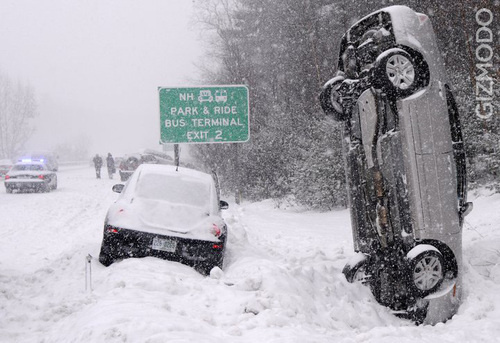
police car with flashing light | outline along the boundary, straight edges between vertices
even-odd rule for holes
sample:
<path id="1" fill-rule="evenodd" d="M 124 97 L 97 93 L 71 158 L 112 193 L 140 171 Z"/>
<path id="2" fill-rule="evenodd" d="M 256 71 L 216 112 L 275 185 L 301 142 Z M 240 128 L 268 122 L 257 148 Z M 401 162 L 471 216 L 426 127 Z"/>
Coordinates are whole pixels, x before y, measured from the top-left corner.
<path id="1" fill-rule="evenodd" d="M 22 192 L 23 191 L 48 192 L 57 189 L 57 177 L 56 172 L 50 169 L 46 163 L 28 160 L 24 160 L 15 164 L 5 176 L 4 184 L 7 193 L 12 193 L 16 191 Z"/>

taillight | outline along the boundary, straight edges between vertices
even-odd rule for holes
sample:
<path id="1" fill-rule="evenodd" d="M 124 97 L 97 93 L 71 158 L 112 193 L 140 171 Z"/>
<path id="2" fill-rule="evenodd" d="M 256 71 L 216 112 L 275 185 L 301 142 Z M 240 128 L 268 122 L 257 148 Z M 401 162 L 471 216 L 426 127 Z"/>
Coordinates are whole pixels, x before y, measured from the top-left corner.
<path id="1" fill-rule="evenodd" d="M 420 24 L 421 24 L 428 20 L 428 16 L 424 14 L 420 13 L 417 13 L 417 16 L 419 20 Z"/>
<path id="2" fill-rule="evenodd" d="M 39 175 L 38 178 L 43 180 L 44 179 L 44 175 Z"/>
<path id="3" fill-rule="evenodd" d="M 221 244 L 213 244 L 213 249 L 223 249 L 223 245 Z"/>
<path id="4" fill-rule="evenodd" d="M 10 176 L 9 175 L 5 175 L 5 180 L 10 179 Z"/>
<path id="5" fill-rule="evenodd" d="M 107 228 L 106 226 L 106 231 L 109 233 L 119 233 L 119 229 L 115 227 L 108 226 Z"/>
<path id="6" fill-rule="evenodd" d="M 211 231 L 214 236 L 219 237 L 221 234 L 221 229 L 215 224 L 214 223 Z"/>

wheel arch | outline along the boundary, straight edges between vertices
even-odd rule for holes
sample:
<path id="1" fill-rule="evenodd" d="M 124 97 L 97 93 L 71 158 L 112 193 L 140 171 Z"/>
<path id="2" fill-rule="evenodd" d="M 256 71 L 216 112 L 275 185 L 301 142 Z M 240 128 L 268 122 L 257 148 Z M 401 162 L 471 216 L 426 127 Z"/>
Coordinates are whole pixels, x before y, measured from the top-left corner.
<path id="1" fill-rule="evenodd" d="M 453 272 L 453 277 L 457 277 L 458 273 L 458 266 L 457 259 L 454 253 L 450 247 L 442 241 L 431 239 L 425 239 L 420 241 L 419 240 L 419 244 L 427 244 L 433 246 L 438 249 L 441 253 L 444 259 L 445 263 L 445 275 L 449 271 Z"/>
<path id="2" fill-rule="evenodd" d="M 422 54 L 417 50 L 405 45 L 397 45 L 396 47 L 401 49 L 405 51 L 410 54 L 419 69 L 423 73 L 418 75 L 421 84 L 420 88 L 424 88 L 428 86 L 430 82 L 430 67 Z"/>
<path id="3" fill-rule="evenodd" d="M 410 96 L 420 90 L 427 87 L 430 83 L 430 68 L 423 55 L 419 51 L 404 45 L 399 44 L 391 47 L 379 54 L 375 61 L 375 66 L 373 70 L 374 84 L 375 88 L 384 90 L 395 99 L 404 98 Z M 392 54 L 396 54 L 399 52 L 407 54 L 414 66 L 415 70 L 415 78 L 413 84 L 407 89 L 402 90 L 393 88 L 395 86 L 387 86 L 391 82 L 387 79 L 386 72 L 386 68 L 385 64 Z"/>

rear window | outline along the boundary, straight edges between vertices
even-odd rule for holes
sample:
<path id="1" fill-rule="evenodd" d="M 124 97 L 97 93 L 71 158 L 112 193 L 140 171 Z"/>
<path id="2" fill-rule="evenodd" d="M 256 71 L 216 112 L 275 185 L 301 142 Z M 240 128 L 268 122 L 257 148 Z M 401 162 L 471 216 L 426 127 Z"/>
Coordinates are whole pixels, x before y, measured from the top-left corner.
<path id="1" fill-rule="evenodd" d="M 18 171 L 42 171 L 44 170 L 43 165 L 33 164 L 23 164 L 21 165 L 15 165 L 13 168 L 13 170 Z"/>
<path id="2" fill-rule="evenodd" d="M 187 176 L 176 176 L 157 174 L 145 174 L 140 176 L 136 189 L 137 196 L 141 198 L 162 200 L 167 202 L 200 207 L 210 207 L 211 195 L 210 184 Z"/>

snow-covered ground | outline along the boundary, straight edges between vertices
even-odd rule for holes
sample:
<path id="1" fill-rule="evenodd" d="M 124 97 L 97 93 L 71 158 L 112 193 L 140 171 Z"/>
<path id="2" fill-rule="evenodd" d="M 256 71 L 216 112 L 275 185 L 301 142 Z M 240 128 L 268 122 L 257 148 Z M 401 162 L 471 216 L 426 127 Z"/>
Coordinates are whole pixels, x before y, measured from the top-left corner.
<path id="1" fill-rule="evenodd" d="M 59 188 L 54 192 L 43 194 L 7 194 L 0 184 L 0 342 L 285 342 L 500 342 L 500 195 L 491 195 L 486 191 L 470 196 L 475 203 L 464 229 L 464 299 L 457 315 L 447 323 L 434 326 L 417 326 L 395 317 L 385 308 L 377 304 L 366 287 L 346 282 L 340 271 L 353 252 L 348 210 L 320 213 L 289 208 L 277 210 L 271 201 L 238 205 L 230 202 L 230 209 L 224 212 L 230 231 L 226 263 L 223 271 L 204 277 L 189 267 L 176 263 L 152 258 L 124 260 L 105 269 L 95 258 L 91 262 L 91 281 L 86 277 L 87 255 L 97 257 L 102 236 L 102 225 L 107 208 L 118 196 L 110 190 L 116 180 L 96 179 L 90 167 L 62 167 L 59 173 Z"/>

